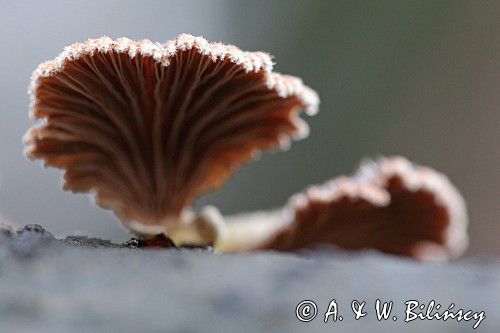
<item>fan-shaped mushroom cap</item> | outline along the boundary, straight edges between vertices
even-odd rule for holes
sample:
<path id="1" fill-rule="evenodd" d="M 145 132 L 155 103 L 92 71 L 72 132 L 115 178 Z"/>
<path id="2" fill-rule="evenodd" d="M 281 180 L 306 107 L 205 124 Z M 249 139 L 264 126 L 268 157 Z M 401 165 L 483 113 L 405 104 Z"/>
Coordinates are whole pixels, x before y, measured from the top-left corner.
<path id="1" fill-rule="evenodd" d="M 460 194 L 444 175 L 426 167 L 416 166 L 401 157 L 379 159 L 377 162 L 365 162 L 352 178 L 340 177 L 321 186 L 312 186 L 303 193 L 293 196 L 284 211 L 284 219 L 279 229 L 259 244 L 254 244 L 253 249 L 273 249 L 283 251 L 289 251 L 329 244 L 348 249 L 374 248 L 388 253 L 413 257 L 425 260 L 441 260 L 461 254 L 467 245 L 467 215 L 464 201 Z"/>
<path id="2" fill-rule="evenodd" d="M 43 63 L 34 71 L 30 88 L 32 98 L 31 115 L 36 119 L 42 119 L 43 123 L 30 129 L 25 136 L 26 154 L 30 159 L 42 159 L 46 165 L 65 169 L 64 188 L 76 192 L 93 192 L 99 205 L 113 210 L 131 231 L 145 234 L 165 232 L 191 214 L 188 208 L 198 196 L 221 186 L 238 166 L 250 160 L 261 151 L 277 147 L 286 148 L 292 139 L 300 139 L 308 134 L 308 126 L 297 115 L 303 110 L 310 114 L 316 113 L 319 101 L 316 93 L 304 85 L 300 79 L 271 72 L 273 65 L 270 55 L 260 52 L 245 52 L 234 46 L 208 42 L 202 38 L 184 34 L 163 45 L 146 40 L 136 42 L 126 38 L 112 39 L 105 37 L 69 46 L 54 60 Z"/>

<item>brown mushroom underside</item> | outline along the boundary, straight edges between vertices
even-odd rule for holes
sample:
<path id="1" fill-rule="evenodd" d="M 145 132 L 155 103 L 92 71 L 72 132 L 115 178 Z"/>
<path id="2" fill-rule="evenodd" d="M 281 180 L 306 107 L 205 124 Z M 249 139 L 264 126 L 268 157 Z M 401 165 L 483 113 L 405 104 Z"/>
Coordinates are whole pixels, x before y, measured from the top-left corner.
<path id="1" fill-rule="evenodd" d="M 121 219 L 139 221 L 143 224 L 154 224 L 170 216 L 177 216 L 201 194 L 214 189 L 224 183 L 236 167 L 248 161 L 261 150 L 279 147 L 305 130 L 305 125 L 296 114 L 307 106 L 297 95 L 283 97 L 274 89 L 269 89 L 269 74 L 263 68 L 251 72 L 228 58 L 216 60 L 194 47 L 178 51 L 168 59 L 168 66 L 151 56 L 137 53 L 133 58 L 129 54 L 111 49 L 105 52 L 95 51 L 66 61 L 62 69 L 37 78 L 31 115 L 45 122 L 31 129 L 26 135 L 27 155 L 33 159 L 43 159 L 46 165 L 65 169 L 64 188 L 76 192 L 95 192 L 98 204 L 114 210 Z"/>
<path id="2" fill-rule="evenodd" d="M 326 188 L 313 188 L 291 202 L 289 208 L 291 215 L 291 221 L 260 248 L 289 251 L 329 244 L 352 250 L 371 248 L 392 254 L 414 257 L 421 259 L 443 259 L 461 253 L 466 243 L 466 218 L 465 207 L 459 194 L 443 176 L 429 169 L 422 171 L 411 166 L 404 172 L 397 172 L 378 176 L 370 179 L 342 178 L 325 185 Z M 398 159 L 380 162 L 386 165 L 408 162 Z M 312 192 L 317 191 L 331 191 L 326 195 L 316 195 Z"/>

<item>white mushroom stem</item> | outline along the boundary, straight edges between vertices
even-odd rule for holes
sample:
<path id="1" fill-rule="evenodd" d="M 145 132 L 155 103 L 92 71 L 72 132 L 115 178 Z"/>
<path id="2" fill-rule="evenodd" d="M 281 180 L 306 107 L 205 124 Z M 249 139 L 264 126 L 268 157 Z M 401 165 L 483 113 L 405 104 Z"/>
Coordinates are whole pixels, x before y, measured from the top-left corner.
<path id="1" fill-rule="evenodd" d="M 163 234 L 172 240 L 178 246 L 186 245 L 207 246 L 213 246 L 217 241 L 220 235 L 224 233 L 225 225 L 224 219 L 218 209 L 212 206 L 204 206 L 197 215 L 191 210 L 185 210 L 179 217 L 170 217 L 166 218 L 159 223 L 152 224 L 142 221 L 136 222 L 132 221 L 127 223 L 126 227 L 142 238 L 148 238 L 159 234 Z"/>
<path id="2" fill-rule="evenodd" d="M 225 224 L 224 219 L 218 209 L 212 206 L 205 206 L 196 217 L 188 221 L 183 221 L 176 226 L 169 235 L 176 245 L 188 245 L 213 246 L 216 242 L 220 234 L 222 234 L 225 228 Z"/>
<path id="3" fill-rule="evenodd" d="M 242 214 L 226 218 L 227 222 L 224 228 L 219 229 L 219 234 L 213 248 L 218 252 L 234 252 L 249 251 L 261 248 L 283 225 L 287 221 L 283 216 L 283 210 L 270 211 Z"/>

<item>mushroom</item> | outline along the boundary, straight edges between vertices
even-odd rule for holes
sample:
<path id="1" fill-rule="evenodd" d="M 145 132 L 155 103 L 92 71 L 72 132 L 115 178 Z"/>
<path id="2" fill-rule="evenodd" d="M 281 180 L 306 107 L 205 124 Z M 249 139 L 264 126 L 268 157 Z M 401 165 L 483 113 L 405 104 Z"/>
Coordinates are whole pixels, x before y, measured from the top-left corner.
<path id="1" fill-rule="evenodd" d="M 112 39 L 104 37 L 70 45 L 56 59 L 42 63 L 34 72 L 29 91 L 32 97 L 31 116 L 42 121 L 27 132 L 24 138 L 26 155 L 31 159 L 42 159 L 45 165 L 64 169 L 64 189 L 74 192 L 92 192 L 99 206 L 113 210 L 129 231 L 144 237 L 160 234 L 168 235 L 177 244 L 187 243 L 212 244 L 221 228 L 221 216 L 215 208 L 207 207 L 197 216 L 190 207 L 200 195 L 218 188 L 229 178 L 237 167 L 249 161 L 264 150 L 288 147 L 292 139 L 303 139 L 308 133 L 308 126 L 298 115 L 302 110 L 313 116 L 319 104 L 318 95 L 295 77 L 273 73 L 271 56 L 261 52 L 245 52 L 234 46 L 207 42 L 204 38 L 183 34 L 164 45 L 147 40 L 135 41 L 125 38 Z"/>
<path id="2" fill-rule="evenodd" d="M 467 246 L 467 216 L 465 204 L 461 195 L 445 176 L 429 168 L 414 165 L 403 157 L 392 157 L 364 163 L 353 177 L 340 177 L 320 186 L 312 186 L 304 192 L 293 196 L 278 218 L 273 214 L 273 223 L 269 223 L 266 229 L 261 226 L 259 235 L 251 241 L 237 239 L 242 236 L 238 231 L 243 228 L 251 228 L 250 224 L 243 226 L 234 226 L 218 246 L 223 251 L 232 251 L 267 249 L 282 251 L 291 251 L 325 245 L 332 245 L 351 250 L 370 248 L 392 254 L 411 257 L 422 260 L 443 260 L 460 255 Z"/>

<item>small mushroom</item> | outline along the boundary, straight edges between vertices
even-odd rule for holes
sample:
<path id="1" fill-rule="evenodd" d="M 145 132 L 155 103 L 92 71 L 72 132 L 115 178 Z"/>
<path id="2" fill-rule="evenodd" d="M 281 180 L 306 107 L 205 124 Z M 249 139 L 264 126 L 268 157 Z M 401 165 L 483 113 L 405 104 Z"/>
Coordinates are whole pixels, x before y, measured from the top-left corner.
<path id="1" fill-rule="evenodd" d="M 308 136 L 308 125 L 297 116 L 303 110 L 312 115 L 317 111 L 319 100 L 317 94 L 297 78 L 272 72 L 273 64 L 270 55 L 260 52 L 245 52 L 234 46 L 207 42 L 204 38 L 183 34 L 164 45 L 147 40 L 133 41 L 123 37 L 115 40 L 104 37 L 70 45 L 54 60 L 43 63 L 34 71 L 29 91 L 32 97 L 31 116 L 42 121 L 25 134 L 26 154 L 30 159 L 41 159 L 48 166 L 64 169 L 64 189 L 76 192 L 92 192 L 101 207 L 113 210 L 129 230 L 141 236 L 165 234 L 177 243 L 188 242 L 211 243 L 217 234 L 222 218 L 209 207 L 209 213 L 196 217 L 190 206 L 202 194 L 218 188 L 228 179 L 237 167 L 249 161 L 263 150 L 288 147 L 291 140 Z"/>
<path id="2" fill-rule="evenodd" d="M 270 224 L 266 237 L 261 234 L 253 244 L 243 243 L 228 236 L 218 247 L 222 250 L 234 251 L 245 250 L 268 249 L 283 251 L 291 251 L 323 245 L 332 245 L 351 250 L 371 248 L 392 254 L 412 257 L 422 260 L 442 260 L 457 256 L 463 252 L 467 245 L 467 216 L 465 204 L 461 195 L 445 176 L 429 168 L 414 165 L 402 157 L 382 158 L 376 162 L 364 163 L 353 177 L 340 177 L 321 186 L 312 186 L 305 191 L 292 197 L 282 213 L 280 220 Z M 237 247 L 239 243 L 244 244 L 244 248 Z"/>

